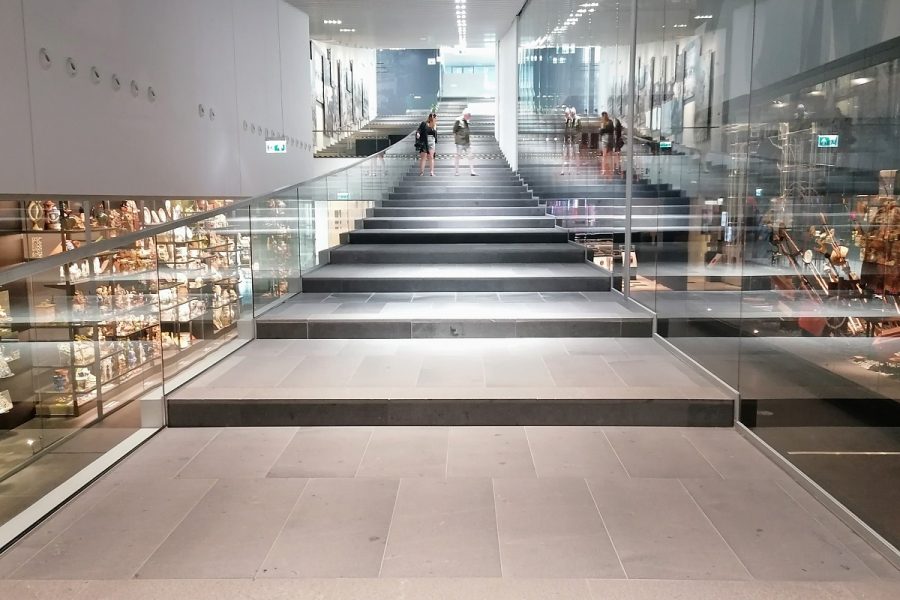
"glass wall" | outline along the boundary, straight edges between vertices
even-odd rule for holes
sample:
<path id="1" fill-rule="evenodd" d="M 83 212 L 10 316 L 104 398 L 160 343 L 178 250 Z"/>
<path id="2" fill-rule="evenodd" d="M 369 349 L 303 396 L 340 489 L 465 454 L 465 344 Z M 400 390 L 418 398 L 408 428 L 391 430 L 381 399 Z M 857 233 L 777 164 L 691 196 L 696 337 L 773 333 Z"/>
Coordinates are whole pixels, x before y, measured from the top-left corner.
<path id="1" fill-rule="evenodd" d="M 302 273 L 320 264 L 322 253 L 334 245 L 398 182 L 409 167 L 411 140 L 407 141 L 335 173 L 255 199 L 196 205 L 144 202 L 113 207 L 120 226 L 122 215 L 131 215 L 128 228 L 99 235 L 97 214 L 89 208 L 79 213 L 87 224 L 87 232 L 74 221 L 62 220 L 59 228 L 21 232 L 20 245 L 59 250 L 0 271 L 0 526 L 140 429 L 154 430 L 164 425 L 164 397 L 209 365 L 254 337 L 254 318 L 302 289 Z M 42 226 L 50 215 L 56 225 L 58 204 L 49 200 L 33 213 Z"/>
<path id="2" fill-rule="evenodd" d="M 739 393 L 739 420 L 894 544 L 900 544 L 899 488 L 900 466 L 900 226 L 897 138 L 900 128 L 900 3 L 870 0 L 824 3 L 814 0 L 638 0 L 632 3 L 530 0 L 519 20 L 519 163 L 524 177 L 577 239 L 598 250 L 610 267 L 621 263 L 628 203 L 632 245 L 630 295 L 658 315 L 658 333 Z M 607 111 L 634 141 L 635 154 L 631 193 L 615 186 L 627 181 L 627 157 L 616 157 L 615 130 L 611 161 L 605 154 L 605 136 L 595 111 Z M 577 108 L 574 132 L 566 128 L 565 106 Z M 628 10 L 637 5 L 636 29 Z M 634 70 L 629 68 L 634 40 Z"/>

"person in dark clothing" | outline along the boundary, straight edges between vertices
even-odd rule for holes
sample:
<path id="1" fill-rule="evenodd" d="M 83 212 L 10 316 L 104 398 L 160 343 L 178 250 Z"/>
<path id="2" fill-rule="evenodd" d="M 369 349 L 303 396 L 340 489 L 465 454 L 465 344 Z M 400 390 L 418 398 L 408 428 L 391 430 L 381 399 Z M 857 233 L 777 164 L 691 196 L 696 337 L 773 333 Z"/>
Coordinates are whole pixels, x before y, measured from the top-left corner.
<path id="1" fill-rule="evenodd" d="M 614 154 L 614 170 L 618 172 L 621 170 L 621 152 L 625 143 L 623 135 L 623 127 L 620 120 L 617 117 L 614 121 L 614 137 L 615 141 Z"/>
<path id="2" fill-rule="evenodd" d="M 437 135 L 436 113 L 430 113 L 426 121 L 421 122 L 416 133 L 416 148 L 419 153 L 420 176 L 424 175 L 424 171 L 426 162 L 430 162 L 430 175 L 434 176 L 434 165 Z"/>
<path id="3" fill-rule="evenodd" d="M 602 159 L 601 170 L 606 173 L 610 168 L 612 159 L 612 155 L 615 147 L 615 127 L 614 123 L 610 118 L 608 113 L 605 111 L 601 113 L 601 120 L 599 132 L 600 134 L 600 147 L 602 154 Z"/>

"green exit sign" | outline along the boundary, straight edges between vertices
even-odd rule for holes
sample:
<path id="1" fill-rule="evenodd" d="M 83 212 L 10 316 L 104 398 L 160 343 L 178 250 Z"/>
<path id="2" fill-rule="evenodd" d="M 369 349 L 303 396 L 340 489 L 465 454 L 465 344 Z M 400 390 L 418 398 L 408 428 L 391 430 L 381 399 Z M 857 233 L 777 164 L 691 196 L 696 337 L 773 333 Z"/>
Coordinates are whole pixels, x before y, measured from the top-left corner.
<path id="1" fill-rule="evenodd" d="M 266 142 L 266 153 L 271 154 L 281 154 L 287 152 L 287 141 L 284 139 L 267 139 Z"/>
<path id="2" fill-rule="evenodd" d="M 337 200 L 350 200 L 351 198 L 350 193 L 348 192 L 338 192 L 337 195 Z"/>
<path id="3" fill-rule="evenodd" d="M 839 135 L 833 134 L 823 134 L 817 136 L 817 144 L 819 148 L 837 148 L 839 145 Z"/>

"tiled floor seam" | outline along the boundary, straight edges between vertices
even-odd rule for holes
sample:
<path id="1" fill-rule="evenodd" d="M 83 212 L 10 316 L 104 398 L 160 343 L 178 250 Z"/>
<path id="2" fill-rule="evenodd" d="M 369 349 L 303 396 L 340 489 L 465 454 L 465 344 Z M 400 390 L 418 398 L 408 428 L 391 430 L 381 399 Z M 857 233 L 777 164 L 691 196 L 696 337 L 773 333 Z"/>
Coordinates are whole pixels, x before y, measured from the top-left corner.
<path id="1" fill-rule="evenodd" d="M 605 519 L 588 482 L 586 478 L 582 480 L 591 498 L 593 504 L 600 518 L 601 523 L 606 533 L 619 564 L 625 579 L 630 579 L 630 578 L 622 560 L 615 542 L 607 525 Z"/>
<path id="2" fill-rule="evenodd" d="M 838 537 L 837 532 L 832 531 L 833 526 L 828 525 L 795 498 L 778 480 L 773 481 L 779 489 L 796 505 L 816 523 L 832 534 L 839 546 L 852 556 L 858 559 L 862 566 L 866 568 L 874 578 L 880 581 L 886 580 L 877 574 L 869 565 L 865 560 L 854 551 Z M 846 527 L 843 521 L 836 516 L 839 526 Z M 827 507 L 819 502 L 814 496 L 813 500 L 821 505 L 824 510 L 828 511 Z M 865 543 L 867 547 L 872 547 L 866 541 L 860 538 Z M 856 536 L 856 532 L 850 530 L 850 534 Z M 807 493 L 805 489 L 801 488 L 802 493 Z"/>
<path id="3" fill-rule="evenodd" d="M 178 479 L 181 474 L 185 469 L 189 465 L 204 451 L 225 431 L 225 428 L 219 428 L 219 431 L 214 435 L 185 462 L 171 478 L 174 479 Z"/>
<path id="4" fill-rule="evenodd" d="M 629 479 L 633 478 L 629 472 L 612 442 L 609 438 L 605 429 L 601 429 L 603 436 L 619 463 L 623 470 L 625 474 Z"/>
<path id="5" fill-rule="evenodd" d="M 500 577 L 504 577 L 503 570 L 503 547 L 500 539 L 499 520 L 497 505 L 497 498 L 495 482 L 495 478 L 491 476 L 492 505 L 494 514 L 495 526 L 497 538 L 498 556 L 498 560 L 500 568 Z"/>
<path id="6" fill-rule="evenodd" d="M 400 477 L 398 480 L 397 490 L 387 533 L 385 537 L 385 543 L 381 561 L 379 565 L 378 578 L 381 578 L 382 573 L 390 542 L 390 538 L 398 507 L 404 478 Z"/>
<path id="7" fill-rule="evenodd" d="M 358 478 L 360 469 L 363 463 L 366 454 L 368 450 L 373 437 L 374 437 L 375 430 L 374 426 L 370 431 L 370 433 L 365 446 L 362 453 L 361 453 L 359 461 L 356 468 L 354 472 L 353 479 Z"/>
<path id="8" fill-rule="evenodd" d="M 686 440 L 689 444 L 703 459 L 722 480 L 728 479 L 722 474 L 702 451 L 685 433 L 686 432 L 681 432 L 680 437 Z"/>
<path id="9" fill-rule="evenodd" d="M 307 478 L 291 509 L 287 513 L 279 529 L 278 533 L 274 538 L 269 548 L 256 570 L 252 579 L 255 580 L 259 577 L 260 571 L 267 562 L 282 535 L 287 524 L 294 513 L 297 509 L 306 492 L 310 485 L 312 478 Z"/>
<path id="10" fill-rule="evenodd" d="M 210 485 L 202 495 L 200 495 L 196 501 L 173 526 L 170 527 L 167 533 L 156 546 L 147 555 L 132 573 L 130 579 L 134 578 L 154 555 L 166 542 L 188 517 L 201 503 L 220 480 L 221 479 L 209 479 Z M 196 480 L 202 479 L 198 477 Z"/>
<path id="11" fill-rule="evenodd" d="M 100 495 L 82 515 L 75 519 L 46 542 L 42 545 L 5 577 L 0 578 L 0 580 L 11 580 L 18 571 L 33 559 L 88 514 L 103 500 L 115 490 L 118 484 L 114 484 L 104 493 Z M 57 508 L 56 511 L 41 522 L 41 526 L 60 512 L 68 508 L 69 504 L 77 498 L 76 496 Z M 23 543 L 27 540 L 28 536 L 34 534 L 37 528 L 7 548 L 6 553 L 0 554 L 0 559 L 5 558 L 7 553 L 11 552 L 18 544 Z M 83 490 L 80 494 L 86 494 L 97 484 L 97 481 Z"/>
<path id="12" fill-rule="evenodd" d="M 715 525 L 699 503 L 690 492 L 690 490 L 684 484 L 683 480 L 679 478 L 678 480 L 679 484 L 712 528 L 720 538 L 738 562 L 746 572 L 750 578 L 750 580 L 756 580 L 756 578 L 728 541 Z"/>

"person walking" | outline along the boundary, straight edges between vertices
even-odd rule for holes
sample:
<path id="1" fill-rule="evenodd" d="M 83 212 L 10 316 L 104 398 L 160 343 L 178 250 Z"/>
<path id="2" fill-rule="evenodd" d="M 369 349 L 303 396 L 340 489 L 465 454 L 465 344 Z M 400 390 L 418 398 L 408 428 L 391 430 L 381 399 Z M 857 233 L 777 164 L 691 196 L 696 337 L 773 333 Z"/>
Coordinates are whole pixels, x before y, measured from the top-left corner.
<path id="1" fill-rule="evenodd" d="M 471 115 L 469 108 L 465 108 L 462 114 L 454 123 L 453 130 L 456 147 L 455 164 L 455 175 L 459 176 L 459 169 L 460 157 L 465 156 L 472 177 L 477 175 L 472 164 L 471 153 L 470 125 Z"/>
<path id="2" fill-rule="evenodd" d="M 416 147 L 419 152 L 419 156 L 420 176 L 423 176 L 426 162 L 430 163 L 430 175 L 435 176 L 434 170 L 436 145 L 437 139 L 437 118 L 435 113 L 430 113 L 426 121 L 421 122 L 416 133 Z"/>

